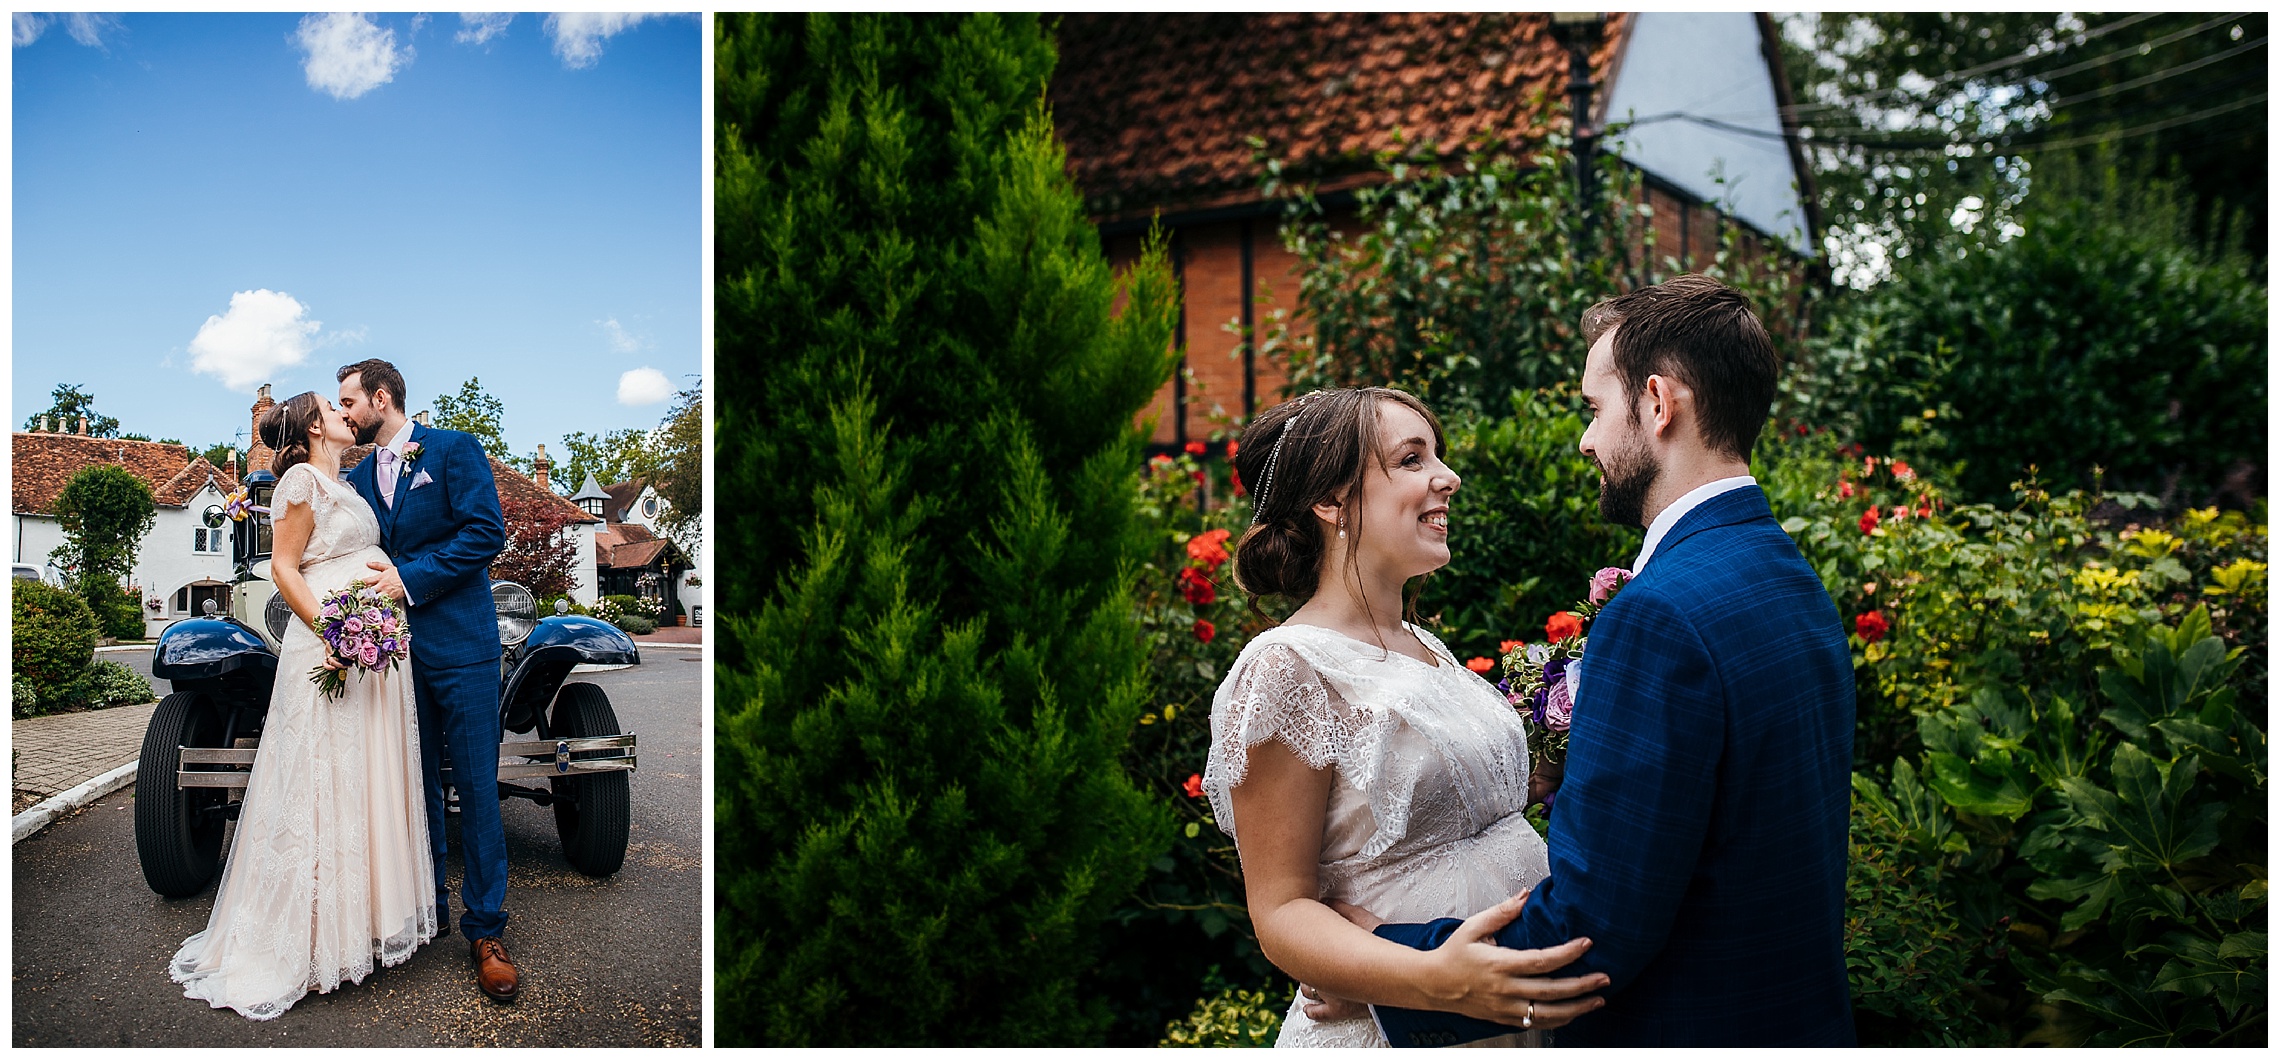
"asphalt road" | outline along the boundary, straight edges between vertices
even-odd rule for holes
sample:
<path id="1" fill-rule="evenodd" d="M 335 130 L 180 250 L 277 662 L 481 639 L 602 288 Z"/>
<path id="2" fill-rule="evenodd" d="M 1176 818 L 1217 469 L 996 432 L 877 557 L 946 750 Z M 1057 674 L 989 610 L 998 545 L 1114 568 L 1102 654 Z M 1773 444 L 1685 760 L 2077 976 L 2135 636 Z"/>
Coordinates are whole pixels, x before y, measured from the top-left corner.
<path id="1" fill-rule="evenodd" d="M 696 646 L 644 646 L 638 668 L 573 676 L 605 688 L 624 727 L 640 737 L 641 768 L 632 776 L 632 842 L 622 871 L 602 881 L 581 876 L 562 859 L 551 812 L 518 798 L 503 807 L 510 863 L 506 940 L 521 973 L 522 996 L 509 1006 L 491 1002 L 475 988 L 466 942 L 456 932 L 425 947 L 405 963 L 324 995 L 309 995 L 277 1021 L 258 1022 L 184 998 L 166 971 L 182 939 L 204 928 L 214 891 L 177 901 L 159 898 L 143 881 L 134 845 L 132 787 L 112 795 L 13 847 L 13 1045 L 26 1047 L 301 1046 L 693 1046 L 700 1045 L 702 803 L 709 786 L 700 758 L 701 666 Z M 455 896 L 460 873 L 455 825 L 449 871 Z M 149 653 L 110 653 L 124 662 Z"/>

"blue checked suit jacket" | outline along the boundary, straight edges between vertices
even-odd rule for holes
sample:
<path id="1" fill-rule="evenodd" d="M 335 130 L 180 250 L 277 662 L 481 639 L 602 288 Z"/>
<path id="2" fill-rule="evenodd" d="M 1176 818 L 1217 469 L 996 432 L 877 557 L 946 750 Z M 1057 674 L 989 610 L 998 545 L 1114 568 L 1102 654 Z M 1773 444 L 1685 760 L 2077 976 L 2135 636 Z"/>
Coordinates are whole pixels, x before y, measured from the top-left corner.
<path id="1" fill-rule="evenodd" d="M 399 469 L 393 507 L 382 502 L 376 489 L 378 457 L 369 455 L 348 473 L 348 480 L 372 507 L 380 522 L 382 547 L 394 561 L 413 602 L 409 609 L 415 664 L 431 667 L 456 667 L 497 660 L 501 655 L 488 567 L 504 547 L 504 526 L 495 479 L 479 442 L 472 435 L 414 424 L 410 440 L 422 446 L 417 460 Z"/>
<path id="2" fill-rule="evenodd" d="M 1540 948 L 1587 936 L 1594 946 L 1559 975 L 1608 974 L 1607 1005 L 1555 1032 L 1559 1046 L 1827 1046 L 1856 1044 L 1842 940 L 1854 709 L 1854 675 L 1840 619 L 1825 588 L 1773 517 L 1762 491 L 1752 485 L 1711 498 L 1677 522 L 1643 571 L 1596 618 L 1579 682 L 1577 711 L 1549 844 L 1550 876 L 1531 893 L 1522 916 L 1497 937 L 1507 947 Z M 1395 1046 L 1454 1044 L 1510 1029 L 1460 1016 L 1382 1008 L 1376 1014 Z M 1440 944 L 1459 923 L 1446 919 L 1425 925 L 1385 925 L 1378 934 L 1425 950 Z"/>

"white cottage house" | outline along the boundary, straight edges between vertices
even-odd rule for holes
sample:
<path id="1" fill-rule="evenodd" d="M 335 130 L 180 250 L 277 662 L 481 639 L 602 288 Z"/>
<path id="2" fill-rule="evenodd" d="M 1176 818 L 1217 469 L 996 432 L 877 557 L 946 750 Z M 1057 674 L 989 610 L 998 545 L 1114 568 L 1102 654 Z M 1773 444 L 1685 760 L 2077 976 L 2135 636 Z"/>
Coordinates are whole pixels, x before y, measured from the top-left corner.
<path id="1" fill-rule="evenodd" d="M 205 524 L 206 509 L 217 508 L 238 484 L 234 466 L 218 468 L 182 445 L 93 437 L 82 434 L 35 431 L 12 433 L 13 562 L 42 568 L 45 581 L 62 580 L 49 555 L 65 541 L 52 506 L 72 476 L 83 469 L 104 464 L 118 465 L 150 485 L 157 509 L 153 525 L 140 544 L 126 588 L 142 603 L 147 635 L 152 635 L 174 620 L 199 613 L 205 600 L 226 604 L 231 569 L 228 523 L 218 530 Z"/>
<path id="2" fill-rule="evenodd" d="M 697 572 L 691 560 L 667 535 L 663 525 L 671 507 L 652 485 L 638 478 L 603 487 L 590 473 L 571 502 L 607 521 L 597 538 L 599 573 L 607 594 L 644 595 L 644 578 L 671 587 L 665 621 L 672 624 L 678 616 L 690 616 L 691 625 L 701 621 L 704 593 L 701 583 L 690 584 Z"/>

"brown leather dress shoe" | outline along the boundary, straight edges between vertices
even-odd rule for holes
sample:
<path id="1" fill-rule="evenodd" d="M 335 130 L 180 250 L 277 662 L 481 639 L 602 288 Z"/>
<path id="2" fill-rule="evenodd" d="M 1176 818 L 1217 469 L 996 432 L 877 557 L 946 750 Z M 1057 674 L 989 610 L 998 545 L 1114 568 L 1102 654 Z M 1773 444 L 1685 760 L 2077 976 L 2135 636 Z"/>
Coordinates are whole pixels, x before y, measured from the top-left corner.
<path id="1" fill-rule="evenodd" d="M 517 970 L 508 955 L 503 942 L 499 937 L 492 936 L 471 940 L 471 956 L 475 964 L 478 986 L 485 995 L 498 1002 L 513 1002 L 519 993 L 519 979 Z"/>

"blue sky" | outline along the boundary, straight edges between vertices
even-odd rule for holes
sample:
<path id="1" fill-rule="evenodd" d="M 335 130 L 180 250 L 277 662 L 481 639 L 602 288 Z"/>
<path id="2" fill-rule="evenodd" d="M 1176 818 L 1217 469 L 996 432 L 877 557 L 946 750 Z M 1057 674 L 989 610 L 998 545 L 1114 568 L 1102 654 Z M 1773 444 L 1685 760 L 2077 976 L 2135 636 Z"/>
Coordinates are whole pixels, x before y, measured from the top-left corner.
<path id="1" fill-rule="evenodd" d="M 664 391 L 693 384 L 701 370 L 701 22 L 693 16 L 501 16 L 213 15 L 16 16 L 13 30 L 13 282 L 11 426 L 47 407 L 55 384 L 80 383 L 125 431 L 207 445 L 235 440 L 260 382 L 280 397 L 310 389 L 333 395 L 336 366 L 369 357 L 388 358 L 404 371 L 414 412 L 475 376 L 506 405 L 505 437 L 521 455 L 572 432 L 655 426 L 668 407 Z"/>

